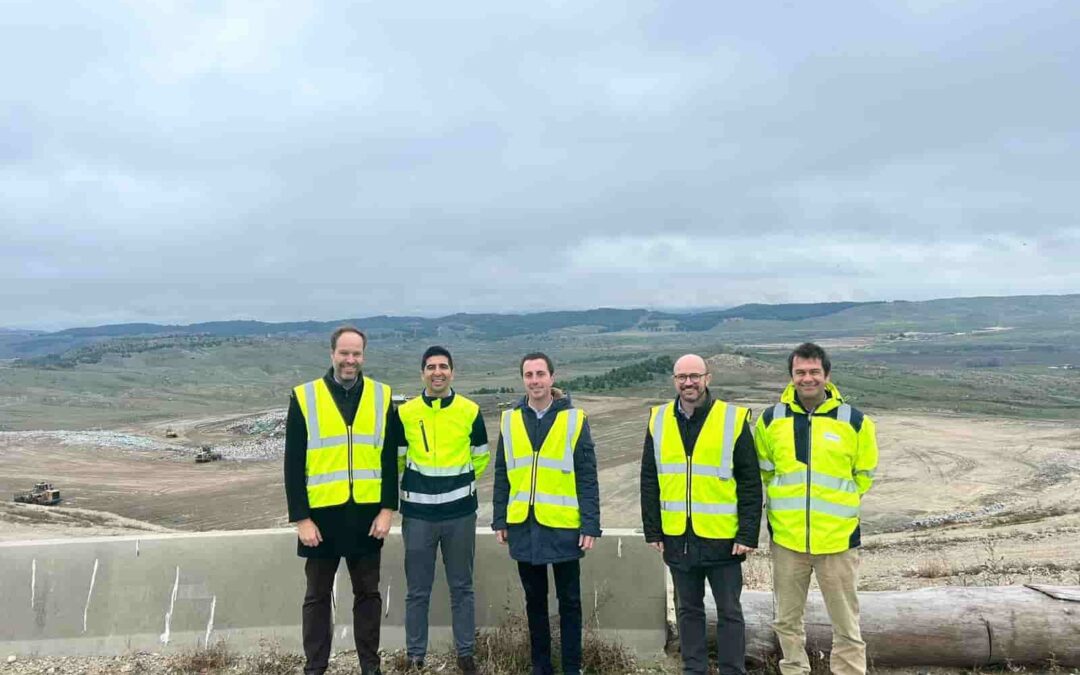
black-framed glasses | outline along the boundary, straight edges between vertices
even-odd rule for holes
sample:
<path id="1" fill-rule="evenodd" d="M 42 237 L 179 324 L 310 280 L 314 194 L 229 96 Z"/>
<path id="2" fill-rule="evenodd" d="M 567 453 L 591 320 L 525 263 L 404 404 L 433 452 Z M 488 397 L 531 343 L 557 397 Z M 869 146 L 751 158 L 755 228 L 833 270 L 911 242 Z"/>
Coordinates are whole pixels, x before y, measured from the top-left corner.
<path id="1" fill-rule="evenodd" d="M 696 384 L 700 382 L 708 373 L 687 373 L 685 374 L 677 374 L 672 377 L 677 383 L 682 384 L 688 382 Z"/>

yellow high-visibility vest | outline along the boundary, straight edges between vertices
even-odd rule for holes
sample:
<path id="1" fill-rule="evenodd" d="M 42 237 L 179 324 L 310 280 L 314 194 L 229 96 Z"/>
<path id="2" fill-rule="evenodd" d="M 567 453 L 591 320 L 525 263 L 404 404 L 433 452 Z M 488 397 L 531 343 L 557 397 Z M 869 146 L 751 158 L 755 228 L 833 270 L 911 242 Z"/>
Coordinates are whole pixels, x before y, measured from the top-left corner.
<path id="1" fill-rule="evenodd" d="M 441 399 L 434 399 L 429 405 L 419 396 L 397 407 L 407 444 L 398 448 L 399 474 L 407 469 L 428 477 L 453 477 L 469 474 L 473 479 L 471 485 L 464 485 L 452 491 L 434 494 L 403 492 L 401 500 L 421 504 L 444 504 L 468 497 L 475 492 L 475 480 L 481 476 L 489 461 L 488 444 L 475 447 L 471 445 L 473 425 L 479 413 L 479 406 L 473 401 L 455 392 L 451 406 L 443 408 Z"/>
<path id="2" fill-rule="evenodd" d="M 522 409 L 503 412 L 501 420 L 501 434 L 510 490 L 507 514 L 507 524 L 524 523 L 532 506 L 537 522 L 550 527 L 575 529 L 580 527 L 581 520 L 576 488 L 574 465 L 574 451 L 585 421 L 585 412 L 575 408 L 559 410 L 541 448 L 534 449 L 524 424 Z"/>
<path id="3" fill-rule="evenodd" d="M 352 426 L 346 424 L 323 378 L 294 387 L 294 392 L 307 426 L 307 447 L 305 468 L 309 506 L 313 509 L 344 504 L 351 498 L 357 503 L 378 503 L 381 499 L 381 454 L 386 430 L 384 426 L 391 399 L 391 387 L 364 376 L 363 390 Z"/>
<path id="4" fill-rule="evenodd" d="M 759 465 L 767 494 L 766 510 L 774 542 L 792 551 L 816 554 L 838 553 L 850 549 L 852 536 L 859 524 L 861 495 L 871 487 L 878 459 L 874 422 L 845 402 L 832 382 L 826 384 L 830 396 L 809 415 L 798 403 L 793 385 L 789 384 L 777 405 L 764 411 L 756 422 L 755 439 Z M 806 419 L 808 444 L 804 463 L 797 458 L 794 427 L 796 418 Z"/>
<path id="5" fill-rule="evenodd" d="M 714 539 L 733 539 L 738 531 L 736 483 L 733 476 L 733 455 L 735 442 L 749 414 L 747 409 L 715 400 L 708 413 L 690 456 L 686 453 L 676 418 L 675 402 L 651 408 L 649 430 L 652 437 L 660 491 L 662 529 L 665 535 L 677 536 L 685 533 L 688 518 L 698 536 Z"/>

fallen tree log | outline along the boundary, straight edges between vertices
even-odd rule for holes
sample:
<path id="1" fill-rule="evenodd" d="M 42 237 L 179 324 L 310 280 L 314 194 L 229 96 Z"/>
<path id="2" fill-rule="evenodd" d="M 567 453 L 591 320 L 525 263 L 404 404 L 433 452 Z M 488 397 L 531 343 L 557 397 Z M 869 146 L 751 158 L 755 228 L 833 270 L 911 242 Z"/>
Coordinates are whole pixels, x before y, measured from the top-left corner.
<path id="1" fill-rule="evenodd" d="M 868 662 L 880 666 L 936 665 L 969 668 L 1009 663 L 1020 664 L 1046 663 L 1051 660 L 1063 666 L 1080 666 L 1080 587 L 1030 585 L 991 587 L 940 587 L 909 591 L 859 593 L 862 635 L 867 645 Z M 742 600 L 747 636 L 747 654 L 751 659 L 763 661 L 780 653 L 772 628 L 773 600 L 771 592 L 743 591 Z M 820 593 L 811 592 L 805 617 L 808 650 L 828 652 L 831 644 L 831 626 Z M 716 610 L 709 592 L 705 593 L 710 640 L 715 640 Z"/>

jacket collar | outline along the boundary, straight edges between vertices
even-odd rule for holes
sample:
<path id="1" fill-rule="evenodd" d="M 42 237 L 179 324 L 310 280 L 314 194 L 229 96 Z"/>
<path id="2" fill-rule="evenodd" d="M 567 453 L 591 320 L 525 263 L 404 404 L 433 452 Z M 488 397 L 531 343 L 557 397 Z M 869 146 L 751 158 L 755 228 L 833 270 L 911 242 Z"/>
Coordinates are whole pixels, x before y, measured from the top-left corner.
<path id="1" fill-rule="evenodd" d="M 837 387 L 831 382 L 826 382 L 825 387 L 826 398 L 814 411 L 815 414 L 822 414 L 830 411 L 842 404 L 844 400 Z M 806 414 L 806 410 L 802 406 L 798 399 L 795 388 L 794 383 L 789 383 L 781 395 L 780 402 L 788 404 L 792 409 L 796 413 Z"/>
<path id="2" fill-rule="evenodd" d="M 680 405 L 680 401 L 677 394 L 674 400 L 674 411 L 677 418 L 694 420 L 698 421 L 704 418 L 711 410 L 713 403 L 713 398 L 710 390 L 706 387 L 705 394 L 705 398 L 702 404 L 696 407 L 692 415 L 688 419 L 683 413 Z"/>
<path id="3" fill-rule="evenodd" d="M 421 396 L 424 403 L 429 407 L 435 407 L 432 405 L 435 400 L 441 401 L 439 407 L 443 409 L 450 407 L 456 397 L 456 393 L 452 387 L 448 396 L 439 398 L 433 397 L 429 397 L 426 393 L 426 389 L 422 391 Z"/>
<path id="4" fill-rule="evenodd" d="M 549 414 L 573 407 L 570 395 L 560 389 L 552 387 L 553 401 L 545 416 Z M 523 411 L 531 411 L 535 417 L 535 412 L 528 405 L 528 398 L 525 394 L 517 403 L 514 407 Z"/>
<path id="5" fill-rule="evenodd" d="M 351 394 L 358 391 L 362 391 L 365 376 L 362 371 L 358 371 L 358 376 L 357 383 L 347 390 L 335 379 L 332 366 L 324 376 L 323 379 L 329 389 L 334 393 L 344 396 Z"/>

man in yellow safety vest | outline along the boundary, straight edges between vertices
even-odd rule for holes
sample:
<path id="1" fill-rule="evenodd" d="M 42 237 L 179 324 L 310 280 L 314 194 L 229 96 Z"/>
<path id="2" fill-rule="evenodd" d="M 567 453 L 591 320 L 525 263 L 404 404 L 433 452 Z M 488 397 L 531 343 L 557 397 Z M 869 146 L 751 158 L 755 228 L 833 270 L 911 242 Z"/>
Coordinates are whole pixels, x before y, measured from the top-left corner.
<path id="1" fill-rule="evenodd" d="M 717 656 L 720 674 L 745 673 L 745 628 L 741 605 L 742 576 L 741 565 L 747 553 L 757 547 L 761 517 L 762 490 L 749 422 L 750 410 L 716 399 L 708 388 L 711 376 L 704 358 L 690 353 L 674 363 L 675 400 L 652 408 L 644 441 L 640 479 L 642 521 L 645 539 L 661 553 L 672 574 L 676 593 L 679 635 L 684 675 L 705 675 L 709 670 L 704 601 L 705 583 L 708 579 L 717 610 Z"/>
<path id="2" fill-rule="evenodd" d="M 298 555 L 305 558 L 306 587 L 302 616 L 305 675 L 323 674 L 328 666 L 332 635 L 332 594 L 336 572 L 344 556 L 354 593 L 353 614 L 354 641 L 362 675 L 380 674 L 379 639 L 381 619 L 381 597 L 378 586 L 381 548 L 391 526 L 392 513 L 398 506 L 397 451 L 402 439 L 401 425 L 391 403 L 391 388 L 362 374 L 367 337 L 354 326 L 342 326 L 331 334 L 331 369 L 322 377 L 294 388 L 287 415 L 284 480 L 290 522 L 297 524 Z"/>
<path id="3" fill-rule="evenodd" d="M 766 509 L 772 538 L 773 589 L 776 603 L 774 628 L 784 655 L 778 666 L 784 675 L 799 675 L 811 672 L 805 648 L 804 612 L 811 575 L 816 576 L 834 632 L 829 666 L 833 673 L 863 675 L 866 670 L 865 645 L 861 637 L 857 589 L 860 535 L 859 519 L 861 498 L 871 487 L 879 458 L 873 420 L 846 402 L 830 380 L 831 362 L 824 349 L 813 343 L 803 343 L 789 355 L 787 365 L 792 379 L 776 405 L 765 410 L 757 421 L 755 439 L 759 464 L 767 495 Z"/>
<path id="4" fill-rule="evenodd" d="M 496 452 L 492 526 L 500 543 L 509 544 L 510 555 L 517 563 L 525 595 L 530 638 L 533 675 L 553 674 L 548 606 L 548 563 L 552 566 L 560 616 L 562 671 L 567 675 L 579 675 L 581 666 L 582 634 L 582 613 L 580 595 L 580 560 L 601 534 L 599 495 L 594 448 L 585 412 L 573 406 L 568 396 L 554 388 L 554 366 L 549 356 L 535 351 L 524 356 L 519 367 L 527 393 L 514 409 L 502 413 L 498 448 Z"/>
<path id="5" fill-rule="evenodd" d="M 479 405 L 452 389 L 454 370 L 453 356 L 445 347 L 431 346 L 421 356 L 421 376 L 425 386 L 422 394 L 399 406 L 398 410 L 406 440 L 399 449 L 402 527 L 407 588 L 405 616 L 406 647 L 408 666 L 411 670 L 422 670 L 428 646 L 429 603 L 436 569 L 436 552 L 441 549 L 447 583 L 450 589 L 452 626 L 458 665 L 462 675 L 477 675 L 474 655 L 475 639 L 475 612 L 473 578 L 477 512 L 476 483 L 489 463 L 488 437 Z"/>

